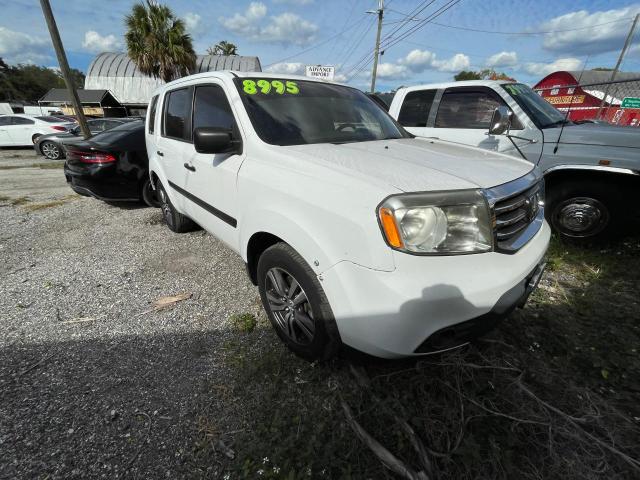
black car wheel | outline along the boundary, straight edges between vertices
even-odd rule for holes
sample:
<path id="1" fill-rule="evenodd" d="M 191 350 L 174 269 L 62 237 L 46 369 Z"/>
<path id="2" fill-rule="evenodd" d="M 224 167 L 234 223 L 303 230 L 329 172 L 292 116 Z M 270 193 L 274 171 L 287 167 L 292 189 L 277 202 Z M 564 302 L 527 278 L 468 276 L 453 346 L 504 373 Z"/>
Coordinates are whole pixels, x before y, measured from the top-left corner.
<path id="1" fill-rule="evenodd" d="M 161 204 L 156 191 L 152 188 L 152 184 L 149 178 L 146 178 L 144 183 L 142 187 L 142 198 L 145 204 L 153 208 L 161 208 Z"/>
<path id="2" fill-rule="evenodd" d="M 53 160 L 57 160 L 63 158 L 63 154 L 60 146 L 54 142 L 50 141 L 45 141 L 40 145 L 40 149 L 45 158 Z"/>
<path id="3" fill-rule="evenodd" d="M 328 301 L 315 273 L 298 253 L 286 243 L 278 243 L 265 250 L 259 258 L 257 270 L 259 290 L 264 308 L 277 334 L 290 350 L 299 356 L 309 361 L 329 359 L 339 351 L 341 342 L 335 320 Z"/>
<path id="4" fill-rule="evenodd" d="M 184 233 L 196 229 L 197 225 L 189 218 L 178 212 L 172 204 L 161 182 L 158 182 L 156 188 L 162 214 L 166 224 L 171 231 L 178 233 Z"/>
<path id="5" fill-rule="evenodd" d="M 616 207 L 618 203 L 615 193 L 607 185 L 584 180 L 579 182 L 566 182 L 555 185 L 548 190 L 546 214 L 553 229 L 559 234 L 562 239 L 571 243 L 584 244 L 596 243 L 611 239 L 618 231 L 618 213 Z"/>

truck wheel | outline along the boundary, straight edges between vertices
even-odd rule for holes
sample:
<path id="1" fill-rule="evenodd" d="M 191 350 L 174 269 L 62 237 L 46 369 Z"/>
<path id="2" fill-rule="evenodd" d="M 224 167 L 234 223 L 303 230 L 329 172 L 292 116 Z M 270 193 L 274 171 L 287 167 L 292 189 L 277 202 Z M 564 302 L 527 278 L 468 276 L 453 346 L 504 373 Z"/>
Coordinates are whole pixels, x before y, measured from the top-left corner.
<path id="1" fill-rule="evenodd" d="M 259 258 L 257 270 L 259 292 L 269 319 L 281 340 L 297 355 L 309 361 L 326 360 L 336 355 L 340 348 L 341 342 L 337 327 L 331 308 L 315 273 L 295 250 L 285 243 L 278 243 L 265 250 Z"/>
<path id="2" fill-rule="evenodd" d="M 164 188 L 160 182 L 158 182 L 156 187 L 161 210 L 166 224 L 170 230 L 176 233 L 184 233 L 196 229 L 196 224 L 189 218 L 178 212 L 172 204 Z"/>
<path id="3" fill-rule="evenodd" d="M 553 229 L 558 233 L 561 239 L 571 243 L 582 244 L 597 243 L 612 238 L 617 230 L 616 206 L 618 202 L 614 193 L 607 185 L 599 184 L 590 180 L 583 180 L 560 183 L 549 187 L 547 193 L 547 201 L 546 216 Z"/>

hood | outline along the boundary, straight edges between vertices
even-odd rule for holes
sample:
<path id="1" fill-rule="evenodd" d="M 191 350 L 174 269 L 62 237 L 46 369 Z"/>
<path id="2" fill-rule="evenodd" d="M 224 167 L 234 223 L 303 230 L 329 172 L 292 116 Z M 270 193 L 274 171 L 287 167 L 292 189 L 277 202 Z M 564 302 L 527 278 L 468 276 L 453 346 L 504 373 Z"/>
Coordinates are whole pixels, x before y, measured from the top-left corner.
<path id="1" fill-rule="evenodd" d="M 635 127 L 627 127 L 611 125 L 593 124 L 586 123 L 568 125 L 563 129 L 560 144 L 576 144 L 640 148 L 640 130 Z M 561 132 L 561 128 L 557 127 L 543 130 L 545 143 L 556 143 Z"/>
<path id="2" fill-rule="evenodd" d="M 369 178 L 377 182 L 383 182 L 405 192 L 411 192 L 431 190 L 450 190 L 494 187 L 523 176 L 530 172 L 534 167 L 531 163 L 509 156 L 481 149 L 428 138 L 408 138 L 402 139 L 340 144 L 315 144 L 284 147 L 290 152 L 307 156 L 328 163 L 333 168 L 340 168 L 345 173 Z"/>

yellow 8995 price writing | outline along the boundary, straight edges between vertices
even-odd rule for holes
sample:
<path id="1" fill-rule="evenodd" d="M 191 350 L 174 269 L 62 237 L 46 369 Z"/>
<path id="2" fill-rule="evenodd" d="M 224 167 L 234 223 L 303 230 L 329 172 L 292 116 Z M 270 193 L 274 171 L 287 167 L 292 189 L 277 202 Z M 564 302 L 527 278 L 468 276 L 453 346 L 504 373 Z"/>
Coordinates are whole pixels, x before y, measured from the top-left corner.
<path id="1" fill-rule="evenodd" d="M 268 94 L 273 90 L 278 94 L 285 94 L 283 93 L 296 94 L 300 93 L 296 82 L 290 81 L 283 82 L 278 80 L 272 80 L 260 79 L 256 81 L 247 79 L 243 81 L 243 88 L 244 92 L 250 95 L 253 95 L 257 93 Z"/>

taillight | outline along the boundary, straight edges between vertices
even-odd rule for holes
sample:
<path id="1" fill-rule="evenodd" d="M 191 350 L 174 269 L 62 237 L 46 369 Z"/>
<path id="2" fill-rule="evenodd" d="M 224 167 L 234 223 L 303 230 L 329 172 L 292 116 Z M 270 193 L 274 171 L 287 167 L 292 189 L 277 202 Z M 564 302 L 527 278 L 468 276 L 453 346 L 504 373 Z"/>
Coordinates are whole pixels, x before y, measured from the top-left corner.
<path id="1" fill-rule="evenodd" d="M 79 161 L 83 163 L 95 164 L 99 164 L 112 163 L 117 161 L 116 157 L 110 154 L 101 152 L 94 152 L 90 151 L 86 152 L 82 151 L 75 151 L 71 150 L 67 152 L 67 158 L 70 160 L 75 160 Z"/>
<path id="2" fill-rule="evenodd" d="M 67 131 L 67 129 L 65 127 L 61 126 L 50 126 L 51 129 L 58 131 Z"/>

